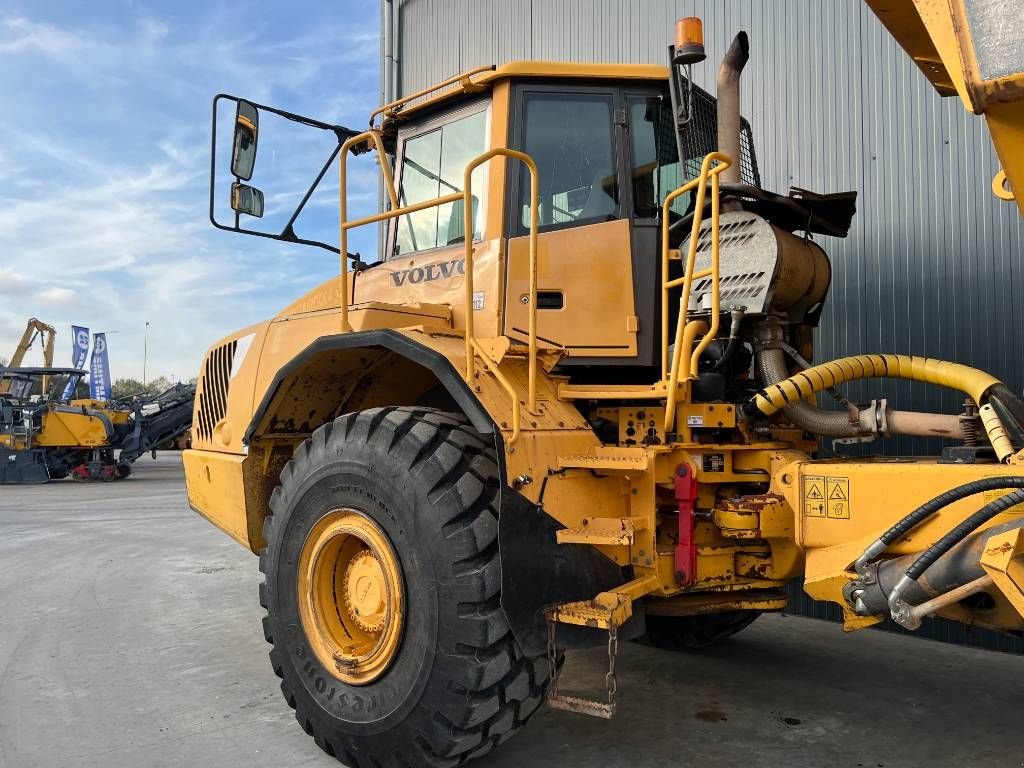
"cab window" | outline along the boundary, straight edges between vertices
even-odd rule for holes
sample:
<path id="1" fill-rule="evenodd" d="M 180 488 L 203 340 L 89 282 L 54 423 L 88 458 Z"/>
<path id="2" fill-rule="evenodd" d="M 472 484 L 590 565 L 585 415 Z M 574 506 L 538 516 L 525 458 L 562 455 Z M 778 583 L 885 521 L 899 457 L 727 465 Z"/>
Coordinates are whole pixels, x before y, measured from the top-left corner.
<path id="1" fill-rule="evenodd" d="M 613 97 L 608 93 L 525 92 L 522 149 L 536 161 L 540 176 L 539 215 L 541 229 L 548 229 L 563 225 L 607 220 L 616 216 L 619 197 L 613 139 Z M 519 225 L 524 231 L 530 227 L 530 174 L 524 166 L 518 184 L 518 201 Z"/>
<path id="2" fill-rule="evenodd" d="M 627 101 L 632 162 L 631 169 L 634 215 L 640 218 L 656 218 L 667 195 L 687 181 L 679 162 L 671 104 L 667 98 L 656 96 L 628 96 Z M 687 193 L 673 201 L 671 209 L 675 214 L 683 215 L 689 206 L 692 193 Z"/>
<path id="3" fill-rule="evenodd" d="M 399 205 L 404 207 L 456 192 L 462 192 L 464 170 L 468 162 L 485 151 L 487 143 L 487 112 L 484 107 L 469 114 L 463 113 L 446 123 L 433 125 L 404 141 L 402 145 Z M 437 207 L 431 207 L 399 217 L 394 251 L 396 255 L 464 243 L 464 206 L 460 200 Z M 473 205 L 474 239 L 481 238 L 482 202 L 486 187 L 483 166 L 473 172 Z"/>

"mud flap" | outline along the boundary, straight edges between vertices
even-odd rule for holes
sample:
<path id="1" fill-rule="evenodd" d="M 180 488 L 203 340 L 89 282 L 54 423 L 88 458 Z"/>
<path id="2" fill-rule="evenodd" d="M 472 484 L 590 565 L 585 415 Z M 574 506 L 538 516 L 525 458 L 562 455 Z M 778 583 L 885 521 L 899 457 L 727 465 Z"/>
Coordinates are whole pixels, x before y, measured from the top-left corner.
<path id="1" fill-rule="evenodd" d="M 502 583 L 501 605 L 512 632 L 524 653 L 533 656 L 546 653 L 547 635 L 544 609 L 555 604 L 591 599 L 601 592 L 620 586 L 631 579 L 631 569 L 620 567 L 589 545 L 558 545 L 554 533 L 564 527 L 530 501 L 506 486 L 501 495 L 498 536 Z M 558 631 L 558 646 L 563 649 L 589 647 L 607 644 L 607 631 L 560 624 Z M 620 639 L 633 639 L 645 633 L 644 618 L 638 602 L 633 617 L 619 629 Z"/>

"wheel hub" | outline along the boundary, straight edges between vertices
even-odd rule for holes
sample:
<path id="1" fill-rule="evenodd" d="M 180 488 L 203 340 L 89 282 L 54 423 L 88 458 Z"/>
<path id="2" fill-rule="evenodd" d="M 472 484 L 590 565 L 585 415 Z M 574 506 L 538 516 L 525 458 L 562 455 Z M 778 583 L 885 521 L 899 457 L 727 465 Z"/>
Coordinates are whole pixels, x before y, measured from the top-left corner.
<path id="1" fill-rule="evenodd" d="M 360 685 L 372 682 L 390 666 L 397 654 L 404 622 L 404 598 L 399 561 L 386 534 L 375 522 L 357 509 L 338 509 L 328 513 L 316 523 L 306 538 L 299 559 L 298 597 L 300 618 L 311 649 L 323 665 L 345 683 Z"/>
<path id="2" fill-rule="evenodd" d="M 386 579 L 383 567 L 371 551 L 364 550 L 351 559 L 346 574 L 343 595 L 350 617 L 366 632 L 376 632 L 382 629 L 387 618 Z"/>

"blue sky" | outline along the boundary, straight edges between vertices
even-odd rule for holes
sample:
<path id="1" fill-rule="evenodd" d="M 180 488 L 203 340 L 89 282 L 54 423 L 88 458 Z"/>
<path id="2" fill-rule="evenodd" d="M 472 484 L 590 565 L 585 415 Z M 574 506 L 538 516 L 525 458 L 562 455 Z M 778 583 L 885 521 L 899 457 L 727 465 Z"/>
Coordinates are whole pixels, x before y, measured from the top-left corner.
<path id="1" fill-rule="evenodd" d="M 321 3 L 225 2 L 137 2 L 133 0 L 25 2 L 0 0 L 0 279 L 0 356 L 9 357 L 28 317 L 35 316 L 58 327 L 56 364 L 70 364 L 71 322 L 107 332 L 114 378 L 142 376 L 143 324 L 150 322 L 148 376 L 194 377 L 206 347 L 223 335 L 273 314 L 293 299 L 337 272 L 337 258 L 327 251 L 217 231 L 207 221 L 211 99 L 221 91 L 331 122 L 361 129 L 378 100 L 379 9 L 376 0 Z M 332 145 L 314 131 L 284 131 L 266 122 L 252 182 L 267 193 L 268 217 L 262 223 L 272 227 L 307 186 Z M 337 243 L 336 165 L 299 223 L 300 234 Z M 376 208 L 376 176 L 368 158 L 355 159 L 349 195 L 356 213 Z M 373 255 L 375 232 L 370 228 L 354 236 L 349 247 Z M 26 363 L 40 361 L 38 347 Z"/>

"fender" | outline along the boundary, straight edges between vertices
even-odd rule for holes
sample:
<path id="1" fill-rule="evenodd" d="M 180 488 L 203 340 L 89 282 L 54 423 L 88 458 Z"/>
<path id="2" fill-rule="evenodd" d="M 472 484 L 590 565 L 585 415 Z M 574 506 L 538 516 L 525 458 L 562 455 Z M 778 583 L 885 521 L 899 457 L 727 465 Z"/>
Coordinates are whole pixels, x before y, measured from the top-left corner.
<path id="1" fill-rule="evenodd" d="M 434 350 L 418 343 L 401 332 L 389 329 L 377 329 L 324 336 L 317 339 L 300 352 L 278 371 L 254 413 L 243 438 L 243 443 L 248 445 L 272 402 L 282 382 L 301 368 L 314 356 L 328 351 L 367 348 L 385 349 L 419 364 L 434 374 L 445 389 L 459 406 L 477 431 L 483 434 L 497 434 L 494 422 L 473 394 L 460 374 L 445 357 Z"/>

